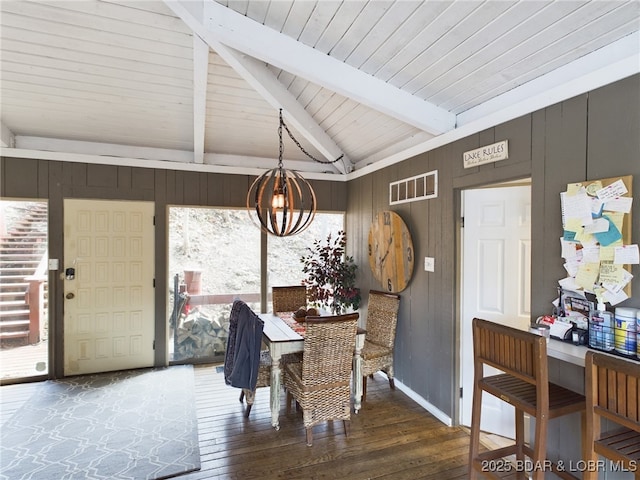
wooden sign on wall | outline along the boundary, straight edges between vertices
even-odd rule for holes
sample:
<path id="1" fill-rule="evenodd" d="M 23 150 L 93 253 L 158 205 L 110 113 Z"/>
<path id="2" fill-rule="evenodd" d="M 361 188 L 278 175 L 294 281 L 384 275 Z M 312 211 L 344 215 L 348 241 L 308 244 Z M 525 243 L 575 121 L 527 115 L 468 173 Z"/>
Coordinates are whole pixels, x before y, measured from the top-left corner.
<path id="1" fill-rule="evenodd" d="M 469 168 L 506 159 L 508 158 L 508 140 L 499 142 L 469 151 L 463 153 L 463 160 L 464 168 Z"/>

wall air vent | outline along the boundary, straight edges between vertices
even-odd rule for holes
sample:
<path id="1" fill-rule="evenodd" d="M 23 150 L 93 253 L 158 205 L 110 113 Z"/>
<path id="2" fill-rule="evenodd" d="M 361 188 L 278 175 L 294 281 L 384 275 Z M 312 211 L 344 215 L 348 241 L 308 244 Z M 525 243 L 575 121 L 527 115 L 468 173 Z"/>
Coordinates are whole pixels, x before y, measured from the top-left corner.
<path id="1" fill-rule="evenodd" d="M 412 177 L 389 183 L 389 204 L 391 205 L 404 203 L 434 198 L 438 197 L 438 191 L 437 170 L 429 172 Z"/>

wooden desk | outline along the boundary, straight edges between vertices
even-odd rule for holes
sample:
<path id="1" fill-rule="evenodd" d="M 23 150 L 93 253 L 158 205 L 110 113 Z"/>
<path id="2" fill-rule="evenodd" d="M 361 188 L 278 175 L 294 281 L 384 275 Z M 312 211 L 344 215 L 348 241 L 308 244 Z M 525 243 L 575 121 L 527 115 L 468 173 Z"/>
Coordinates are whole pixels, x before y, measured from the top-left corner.
<path id="1" fill-rule="evenodd" d="M 264 321 L 263 340 L 269 349 L 272 360 L 270 395 L 270 405 L 273 427 L 279 430 L 280 393 L 281 377 L 280 360 L 283 354 L 300 352 L 304 351 L 304 338 L 287 325 L 281 318 L 272 313 L 262 313 L 258 316 Z M 362 379 L 361 350 L 364 344 L 366 330 L 358 328 L 354 352 L 353 373 L 353 382 L 354 410 L 357 415 L 361 407 L 362 393 Z"/>

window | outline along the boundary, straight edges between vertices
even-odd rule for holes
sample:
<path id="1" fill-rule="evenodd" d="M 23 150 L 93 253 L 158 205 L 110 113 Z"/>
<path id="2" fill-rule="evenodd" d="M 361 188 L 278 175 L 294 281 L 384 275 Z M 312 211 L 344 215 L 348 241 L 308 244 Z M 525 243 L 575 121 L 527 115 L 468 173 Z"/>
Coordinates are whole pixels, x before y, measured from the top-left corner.
<path id="1" fill-rule="evenodd" d="M 169 357 L 171 361 L 182 361 L 192 359 L 201 361 L 222 360 L 224 356 L 231 305 L 236 297 L 243 298 L 255 311 L 260 311 L 260 232 L 250 220 L 245 209 L 169 207 L 168 238 L 169 303 L 168 307 L 170 328 L 169 343 Z"/>
<path id="2" fill-rule="evenodd" d="M 256 312 L 261 312 L 261 262 L 260 249 L 262 232 L 252 223 L 245 209 L 241 209 L 169 206 L 168 217 L 168 284 L 169 290 L 167 312 L 169 327 L 169 359 L 173 362 L 200 362 L 223 361 L 225 352 L 230 310 L 234 299 L 241 298 Z M 335 235 L 344 228 L 344 213 L 317 213 L 311 225 L 297 236 L 279 238 L 269 235 L 267 239 L 267 307 L 271 309 L 271 285 L 300 285 L 303 279 L 301 258 L 313 244 L 314 240 L 324 240 L 330 234 Z"/>
<path id="3" fill-rule="evenodd" d="M 437 170 L 389 183 L 389 204 L 391 205 L 438 197 Z"/>
<path id="4" fill-rule="evenodd" d="M 49 330 L 48 325 L 48 202 L 30 201 L 11 201 L 2 199 L 0 203 L 0 237 L 2 245 L 0 253 L 0 290 L 2 294 L 3 307 L 2 344 L 0 351 L 0 376 L 3 380 L 29 378 L 47 374 L 49 369 L 48 342 Z"/>
<path id="5" fill-rule="evenodd" d="M 271 310 L 270 290 L 272 286 L 301 285 L 303 278 L 301 257 L 308 253 L 307 248 L 313 247 L 314 240 L 325 240 L 330 233 L 334 238 L 340 230 L 344 230 L 344 213 L 316 213 L 313 221 L 309 227 L 299 234 L 291 237 L 268 236 L 267 259 L 268 276 L 267 283 L 269 295 L 269 310 Z"/>

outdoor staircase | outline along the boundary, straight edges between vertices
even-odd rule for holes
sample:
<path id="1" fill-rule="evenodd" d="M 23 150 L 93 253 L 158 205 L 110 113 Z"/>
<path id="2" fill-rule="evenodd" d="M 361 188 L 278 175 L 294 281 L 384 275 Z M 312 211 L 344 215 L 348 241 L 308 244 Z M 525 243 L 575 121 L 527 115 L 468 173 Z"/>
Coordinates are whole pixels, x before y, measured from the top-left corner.
<path id="1" fill-rule="evenodd" d="M 46 280 L 47 264 L 47 203 L 29 203 L 20 218 L 4 238 L 0 238 L 0 340 L 4 343 L 11 339 L 25 340 L 29 343 L 37 343 L 40 339 L 40 319 L 46 318 L 43 313 L 47 307 L 47 284 Z M 34 287 L 34 276 L 40 278 L 40 288 Z M 36 304 L 39 312 L 31 312 Z M 38 315 L 37 319 L 34 323 L 34 315 Z"/>

